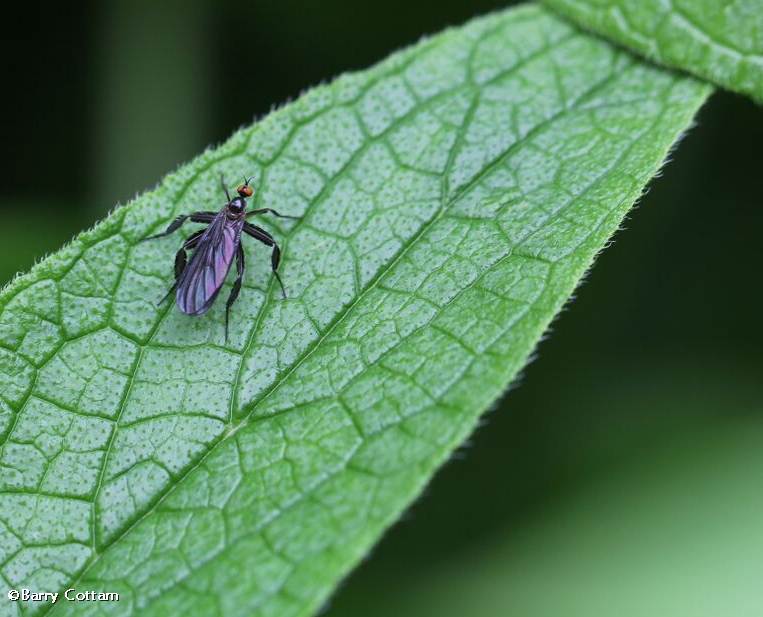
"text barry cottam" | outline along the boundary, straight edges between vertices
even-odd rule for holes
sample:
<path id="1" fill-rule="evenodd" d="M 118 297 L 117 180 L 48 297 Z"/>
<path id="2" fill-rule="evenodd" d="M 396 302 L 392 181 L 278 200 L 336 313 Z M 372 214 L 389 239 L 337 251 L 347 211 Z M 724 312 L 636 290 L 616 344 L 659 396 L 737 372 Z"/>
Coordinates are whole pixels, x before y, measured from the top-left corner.
<path id="1" fill-rule="evenodd" d="M 68 601 L 119 601 L 119 594 L 115 592 L 102 592 L 90 590 L 86 591 L 80 591 L 73 589 L 67 589 L 61 594 L 58 592 L 37 592 L 27 589 L 12 589 L 8 591 L 8 599 L 12 601 L 30 601 L 34 602 L 45 601 L 56 603 L 61 595 Z"/>

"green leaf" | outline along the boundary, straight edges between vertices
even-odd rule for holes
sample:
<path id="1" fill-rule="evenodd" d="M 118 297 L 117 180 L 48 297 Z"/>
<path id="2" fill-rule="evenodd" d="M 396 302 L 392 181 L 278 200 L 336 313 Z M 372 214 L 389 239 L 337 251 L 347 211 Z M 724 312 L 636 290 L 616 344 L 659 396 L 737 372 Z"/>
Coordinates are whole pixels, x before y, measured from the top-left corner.
<path id="1" fill-rule="evenodd" d="M 120 603 L 28 604 L 28 614 L 119 613 L 123 615 L 306 615 L 318 608 L 336 584 L 420 491 L 435 470 L 472 430 L 480 414 L 505 390 L 569 295 L 710 91 L 705 85 L 646 65 L 531 5 L 482 18 L 419 43 L 365 72 L 345 76 L 310 92 L 182 168 L 7 287 L 0 296 L 1 468 L 0 573 L 4 587 L 47 591 L 71 588 L 121 593 Z M 303 217 L 297 222 L 261 218 L 285 248 L 281 273 L 290 297 L 283 301 L 270 273 L 268 249 L 247 241 L 248 267 L 240 299 L 233 307 L 230 340 L 223 337 L 225 291 L 208 315 L 192 319 L 157 301 L 168 287 L 179 237 L 139 243 L 180 213 L 221 207 L 220 172 L 230 180 L 255 173 L 256 205 Z"/>
<path id="2" fill-rule="evenodd" d="M 650 59 L 667 66 L 684 70 L 731 90 L 751 96 L 759 102 L 763 102 L 763 6 L 760 0 L 544 0 L 548 5 L 582 26 L 627 46 Z"/>

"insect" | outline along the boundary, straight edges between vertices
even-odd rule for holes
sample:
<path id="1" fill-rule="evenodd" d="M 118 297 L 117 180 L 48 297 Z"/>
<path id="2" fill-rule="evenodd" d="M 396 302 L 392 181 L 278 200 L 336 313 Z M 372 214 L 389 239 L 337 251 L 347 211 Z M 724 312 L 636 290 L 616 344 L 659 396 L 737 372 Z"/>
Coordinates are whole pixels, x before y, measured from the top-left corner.
<path id="1" fill-rule="evenodd" d="M 251 178 L 244 177 L 244 183 L 236 188 L 238 196 L 231 198 L 222 176 L 221 183 L 228 201 L 219 212 L 204 211 L 181 215 L 174 219 L 164 232 L 144 238 L 144 241 L 168 236 L 181 227 L 186 220 L 207 224 L 207 228 L 196 231 L 184 242 L 176 254 L 174 268 L 176 281 L 159 303 L 163 302 L 175 291 L 176 303 L 181 312 L 194 316 L 204 314 L 214 302 L 232 265 L 235 256 L 237 275 L 226 303 L 225 324 L 225 336 L 227 341 L 230 308 L 239 295 L 245 269 L 245 255 L 241 242 L 242 232 L 272 248 L 271 259 L 271 269 L 280 286 L 285 300 L 286 292 L 277 270 L 280 262 L 281 251 L 274 238 L 265 230 L 246 221 L 247 217 L 268 213 L 281 218 L 295 219 L 300 218 L 281 214 L 270 208 L 261 208 L 246 212 L 247 200 L 255 192 L 250 184 Z M 194 250 L 188 262 L 187 250 Z"/>

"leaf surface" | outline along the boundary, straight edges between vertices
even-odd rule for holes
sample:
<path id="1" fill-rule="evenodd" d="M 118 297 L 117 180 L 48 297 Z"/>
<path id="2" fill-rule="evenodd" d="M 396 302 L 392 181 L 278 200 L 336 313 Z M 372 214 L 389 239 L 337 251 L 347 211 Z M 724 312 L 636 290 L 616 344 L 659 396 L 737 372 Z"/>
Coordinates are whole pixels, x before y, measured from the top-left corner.
<path id="1" fill-rule="evenodd" d="M 472 21 L 396 54 L 376 67 L 318 87 L 175 172 L 7 287 L 0 296 L 0 554 L 2 582 L 6 588 L 119 592 L 119 603 L 3 604 L 6 614 L 235 615 L 309 615 L 404 509 L 525 363 L 532 349 L 707 95 L 708 86 L 643 64 L 606 43 L 582 34 L 537 6 L 527 6 Z M 172 259 L 181 237 L 140 243 L 179 214 L 222 206 L 219 173 L 231 180 L 255 173 L 256 207 L 273 207 L 302 220 L 261 219 L 285 249 L 280 272 L 290 296 L 284 301 L 270 274 L 268 248 L 247 242 L 248 268 L 227 344 L 223 336 L 225 288 L 211 312 L 193 319 L 157 302 L 171 282 Z"/>
<path id="2" fill-rule="evenodd" d="M 624 45 L 661 64 L 687 71 L 725 88 L 748 95 L 763 104 L 763 3 L 759 0 L 544 0 L 548 5 L 582 26 Z"/>

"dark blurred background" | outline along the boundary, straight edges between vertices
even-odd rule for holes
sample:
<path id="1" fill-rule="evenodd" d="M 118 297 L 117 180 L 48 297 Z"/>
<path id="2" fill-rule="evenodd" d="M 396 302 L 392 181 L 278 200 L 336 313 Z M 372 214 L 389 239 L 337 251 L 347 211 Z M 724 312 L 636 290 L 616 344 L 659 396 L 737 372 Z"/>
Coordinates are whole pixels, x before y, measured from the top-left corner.
<path id="1" fill-rule="evenodd" d="M 763 262 L 761 190 L 763 109 L 741 97 L 720 91 L 709 100 L 691 131 L 577 293 L 507 398 L 499 402 L 473 437 L 329 603 L 328 615 L 536 615 L 763 614 L 763 595 L 759 591 L 763 537 L 763 374 L 760 273 Z M 2 51 L 7 74 L 2 142 L 0 285 L 137 193 L 154 185 L 164 174 L 306 88 L 348 70 L 364 68 L 418 38 L 508 3 L 485 0 L 420 3 L 398 0 L 359 5 L 349 0 L 257 2 L 118 2 L 23 5 L 3 19 Z"/>

